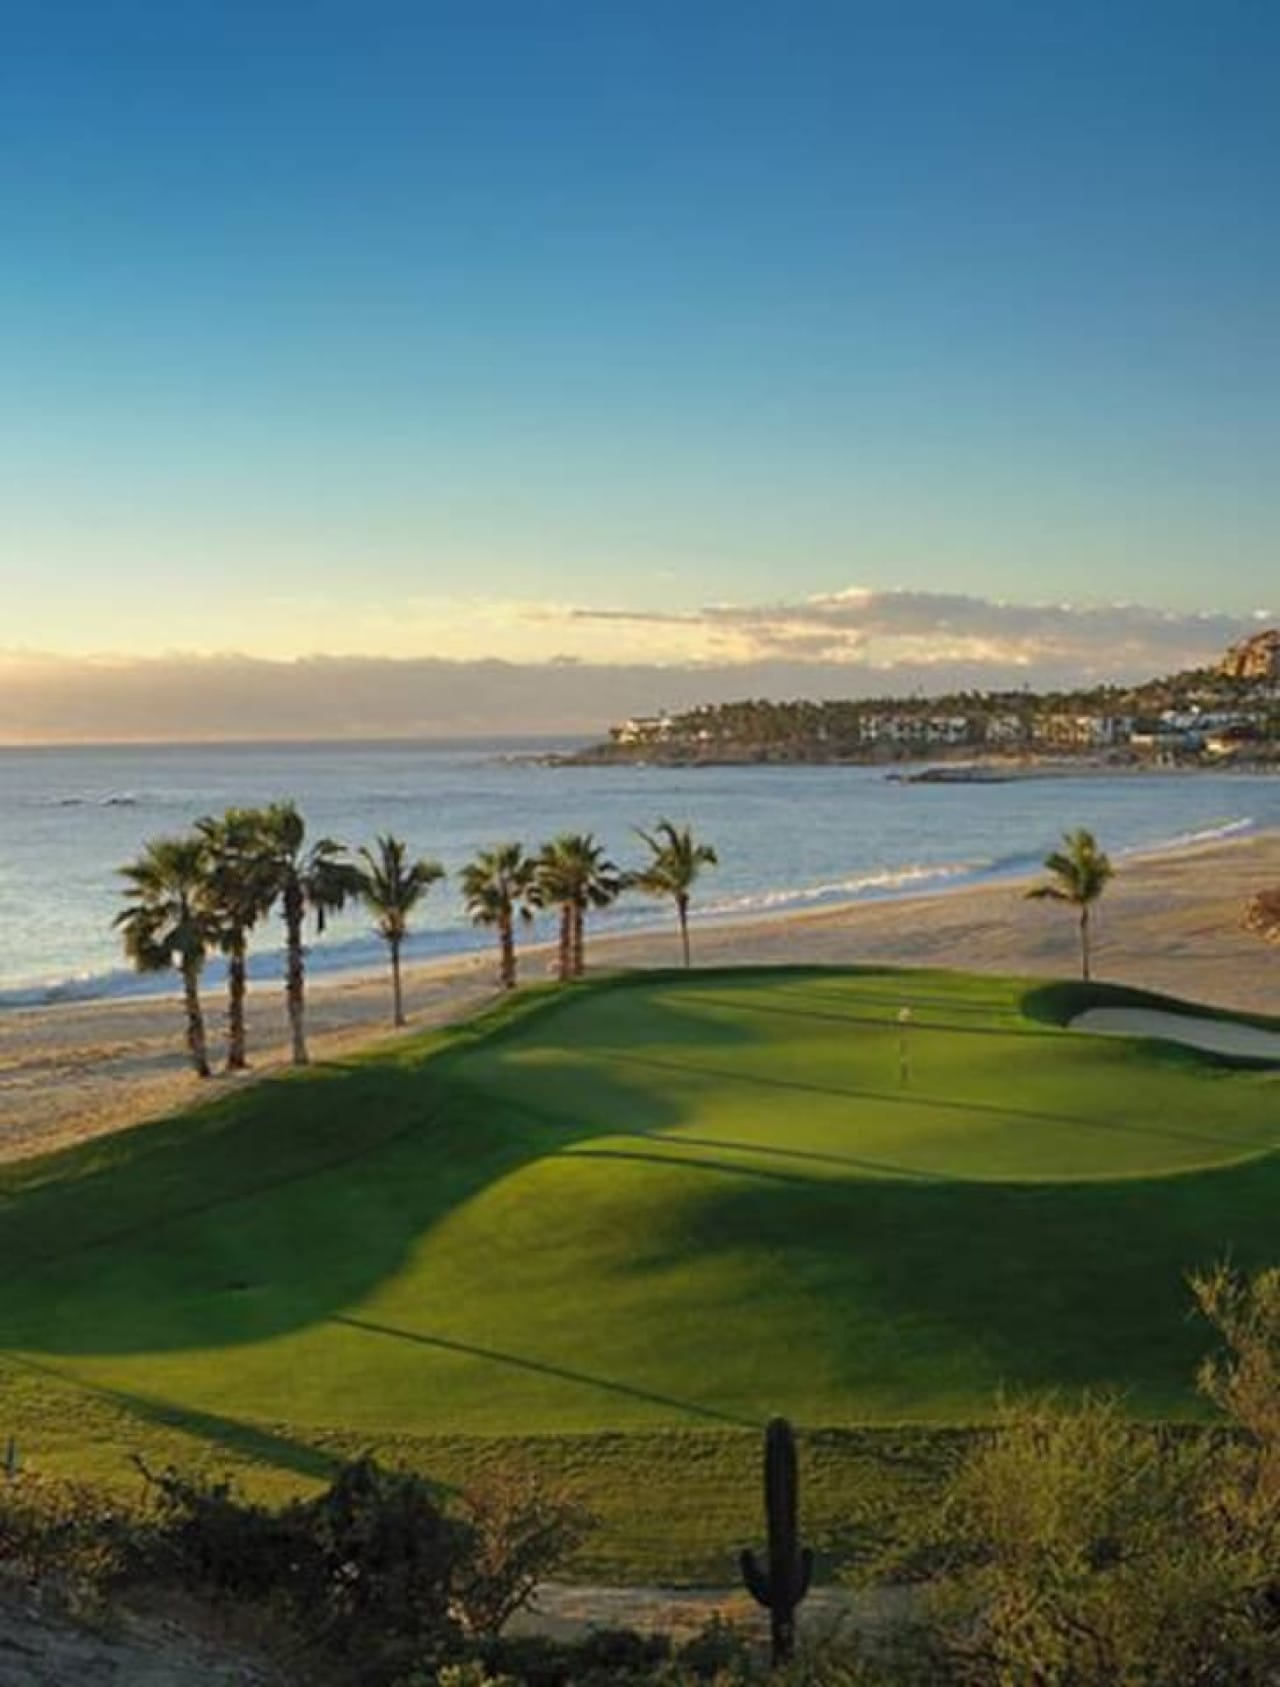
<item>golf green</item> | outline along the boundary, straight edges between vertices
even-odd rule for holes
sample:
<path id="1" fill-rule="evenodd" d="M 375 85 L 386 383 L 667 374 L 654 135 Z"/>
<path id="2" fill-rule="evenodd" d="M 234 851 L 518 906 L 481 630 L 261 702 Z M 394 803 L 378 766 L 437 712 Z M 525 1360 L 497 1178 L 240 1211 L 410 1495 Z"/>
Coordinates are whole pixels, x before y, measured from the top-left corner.
<path id="1" fill-rule="evenodd" d="M 989 1415 L 1000 1390 L 1112 1388 L 1149 1418 L 1194 1414 L 1191 1377 L 1207 1337 L 1188 1317 L 1185 1272 L 1229 1255 L 1244 1268 L 1276 1260 L 1280 1199 L 1280 1091 L 1274 1074 L 1155 1042 L 1086 1036 L 1053 1022 L 1071 1007 L 1134 996 L 946 973 L 786 969 L 627 976 L 559 991 L 539 987 L 464 1025 L 222 1096 L 199 1110 L 0 1173 L 0 1377 L 30 1444 L 70 1462 L 105 1401 L 144 1446 L 149 1424 L 234 1443 L 261 1425 L 315 1446 L 325 1438 L 556 1435 L 757 1424 L 777 1410 L 808 1426 L 972 1423 Z"/>

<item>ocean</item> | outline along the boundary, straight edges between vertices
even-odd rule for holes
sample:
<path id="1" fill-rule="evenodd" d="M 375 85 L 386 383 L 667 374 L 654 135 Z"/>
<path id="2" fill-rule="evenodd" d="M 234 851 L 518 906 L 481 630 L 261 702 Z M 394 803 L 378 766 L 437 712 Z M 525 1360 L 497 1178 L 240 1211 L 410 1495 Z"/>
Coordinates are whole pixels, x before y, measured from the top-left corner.
<path id="1" fill-rule="evenodd" d="M 202 814 L 289 797 L 300 805 L 313 831 L 356 846 L 387 830 L 405 838 L 415 853 L 439 857 L 451 874 L 479 848 L 513 837 L 533 846 L 560 830 L 593 830 L 620 864 L 639 863 L 644 854 L 633 829 L 666 816 L 692 826 L 720 852 L 721 864 L 698 889 L 697 920 L 748 917 L 964 886 L 1033 869 L 1066 828 L 1087 824 L 1114 855 L 1230 836 L 1280 824 L 1280 780 L 1223 773 L 1089 774 L 988 784 L 903 784 L 878 769 L 843 767 L 571 768 L 542 765 L 536 754 L 571 745 L 494 740 L 481 742 L 0 749 L 0 1008 L 169 987 L 128 972 L 111 922 L 121 896 L 116 871 L 151 836 L 182 830 Z M 490 937 L 469 928 L 453 880 L 431 891 L 406 952 L 411 959 L 443 956 L 489 945 Z M 383 959 L 366 914 L 356 909 L 341 915 L 311 949 L 312 972 L 367 969 Z M 668 923 L 670 911 L 634 895 L 593 922 L 603 932 Z M 273 919 L 258 932 L 251 971 L 262 978 L 279 973 L 279 926 Z"/>

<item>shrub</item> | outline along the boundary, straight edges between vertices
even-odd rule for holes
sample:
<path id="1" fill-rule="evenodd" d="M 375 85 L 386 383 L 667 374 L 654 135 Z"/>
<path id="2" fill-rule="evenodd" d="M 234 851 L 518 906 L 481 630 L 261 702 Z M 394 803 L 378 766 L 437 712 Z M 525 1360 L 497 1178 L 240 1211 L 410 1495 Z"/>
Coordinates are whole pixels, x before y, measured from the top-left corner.
<path id="1" fill-rule="evenodd" d="M 598 1630 L 577 1641 L 553 1640 L 539 1635 L 507 1640 L 490 1640 L 481 1646 L 480 1655 L 491 1674 L 512 1677 L 524 1687 L 635 1687 L 656 1680 L 656 1672 L 670 1660 L 671 1644 L 664 1636 L 645 1636 L 628 1629 Z"/>
<path id="2" fill-rule="evenodd" d="M 21 1471 L 0 1481 L 0 1572 L 76 1606 L 98 1602 L 122 1573 L 127 1557 L 127 1521 L 115 1505 L 90 1488 Z"/>
<path id="3" fill-rule="evenodd" d="M 425 1675 L 417 1674 L 406 1683 L 406 1687 L 521 1687 L 514 1677 L 506 1676 L 495 1676 L 488 1673 L 484 1665 L 474 1659 L 463 1663 L 448 1665 L 438 1672 L 433 1682 Z"/>
<path id="4" fill-rule="evenodd" d="M 644 1636 L 628 1630 L 602 1630 L 576 1642 L 534 1638 L 492 1643 L 483 1648 L 480 1659 L 440 1671 L 439 1677 L 414 1676 L 403 1687 L 932 1687 L 937 1678 L 927 1673 L 903 1671 L 900 1658 L 878 1662 L 866 1659 L 853 1644 L 833 1643 L 803 1653 L 783 1671 L 771 1673 L 760 1647 L 753 1647 L 731 1626 L 715 1620 L 689 1640 L 674 1648 L 665 1636 Z"/>
<path id="5" fill-rule="evenodd" d="M 459 1634 L 451 1612 L 453 1580 L 471 1547 L 467 1526 L 444 1516 L 422 1478 L 384 1470 L 365 1458 L 343 1468 L 330 1488 L 312 1500 L 294 1502 L 276 1513 L 242 1500 L 227 1483 L 192 1482 L 171 1471 L 151 1478 L 156 1494 L 154 1519 L 135 1549 L 134 1573 L 152 1574 L 196 1592 L 235 1599 L 274 1602 L 299 1635 L 331 1661 L 348 1665 L 359 1681 L 371 1685 L 394 1680 L 411 1667 L 432 1667 L 458 1650 Z"/>
<path id="6" fill-rule="evenodd" d="M 173 1468 L 154 1474 L 139 1460 L 135 1460 L 149 1486 L 150 1515 L 129 1542 L 129 1574 L 135 1579 L 153 1578 L 204 1596 L 235 1601 L 262 1599 L 283 1589 L 311 1550 L 305 1527 L 296 1505 L 279 1514 L 243 1499 L 230 1481 L 185 1477 Z"/>
<path id="7" fill-rule="evenodd" d="M 347 1466 L 327 1492 L 300 1510 L 315 1547 L 310 1580 L 300 1586 L 303 1612 L 317 1621 L 320 1639 L 349 1653 L 372 1647 L 382 1651 L 437 1655 L 456 1640 L 450 1608 L 453 1579 L 471 1549 L 466 1527 L 443 1516 L 423 1479 L 407 1473 L 383 1471 L 369 1459 Z"/>
<path id="8" fill-rule="evenodd" d="M 512 1615 L 530 1602 L 538 1584 L 566 1560 L 586 1536 L 594 1520 L 568 1492 L 546 1485 L 534 1472 L 514 1467 L 501 1467 L 464 1493 L 461 1510 L 470 1532 L 470 1547 L 454 1581 L 454 1611 L 466 1632 L 474 1637 L 498 1635 Z"/>
<path id="9" fill-rule="evenodd" d="M 753 1648 L 742 1632 L 716 1615 L 676 1648 L 675 1659 L 681 1670 L 700 1681 L 717 1681 L 724 1677 L 742 1676 L 748 1673 L 755 1660 L 758 1648 Z"/>
<path id="10" fill-rule="evenodd" d="M 1073 1411 L 1046 1403 L 1006 1408 L 996 1430 L 967 1457 L 921 1547 L 934 1581 L 931 1679 L 938 1682 L 1149 1687 L 1265 1687 L 1280 1670 L 1280 1271 L 1266 1271 L 1248 1283 L 1226 1268 L 1192 1281 L 1196 1299 L 1225 1341 L 1228 1352 L 1203 1366 L 1199 1386 L 1229 1420 L 1218 1432 L 1181 1435 L 1134 1426 L 1115 1402 L 1094 1400 Z"/>

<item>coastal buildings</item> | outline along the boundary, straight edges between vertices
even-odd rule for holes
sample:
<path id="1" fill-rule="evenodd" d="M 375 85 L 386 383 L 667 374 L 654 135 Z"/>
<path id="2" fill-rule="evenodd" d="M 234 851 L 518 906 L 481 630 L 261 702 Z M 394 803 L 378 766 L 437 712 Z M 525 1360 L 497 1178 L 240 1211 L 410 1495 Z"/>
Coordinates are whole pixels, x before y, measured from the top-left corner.
<path id="1" fill-rule="evenodd" d="M 672 736 L 672 723 L 670 717 L 665 711 L 651 717 L 631 717 L 611 728 L 611 737 L 616 744 L 627 746 L 665 743 Z"/>
<path id="2" fill-rule="evenodd" d="M 1052 713 L 1036 717 L 1032 735 L 1037 743 L 1063 748 L 1101 749 L 1129 743 L 1135 723 L 1132 716 L 1103 713 Z"/>
<path id="3" fill-rule="evenodd" d="M 934 757 L 953 759 L 969 756 L 1089 756 L 1120 765 L 1157 761 L 1165 764 L 1280 762 L 1280 629 L 1272 629 L 1234 646 L 1218 664 L 1126 687 L 1106 685 L 1038 697 L 1027 691 L 968 691 L 939 697 L 794 700 L 752 699 L 630 718 L 614 726 L 599 754 L 605 759 L 649 756 L 688 761 L 848 761 L 873 763 Z"/>

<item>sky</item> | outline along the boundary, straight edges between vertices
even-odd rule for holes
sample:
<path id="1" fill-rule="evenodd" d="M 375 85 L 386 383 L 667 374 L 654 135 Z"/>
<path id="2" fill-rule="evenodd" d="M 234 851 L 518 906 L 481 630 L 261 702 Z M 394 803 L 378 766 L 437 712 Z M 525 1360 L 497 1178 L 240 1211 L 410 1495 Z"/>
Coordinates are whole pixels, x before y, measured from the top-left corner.
<path id="1" fill-rule="evenodd" d="M 246 659 L 300 675 L 319 659 L 600 669 L 582 715 L 611 707 L 608 670 L 629 671 L 627 694 L 679 694 L 682 673 L 774 662 L 896 688 L 962 672 L 1043 680 L 1069 670 L 1137 678 L 1177 650 L 1199 658 L 1280 610 L 1280 103 L 1274 98 L 1280 11 L 1266 0 L 1043 5 L 985 0 L 412 1 L 51 3 L 7 10 L 0 84 L 0 737 L 40 737 L 48 697 L 134 669 L 163 697 L 187 656 L 229 687 Z"/>

